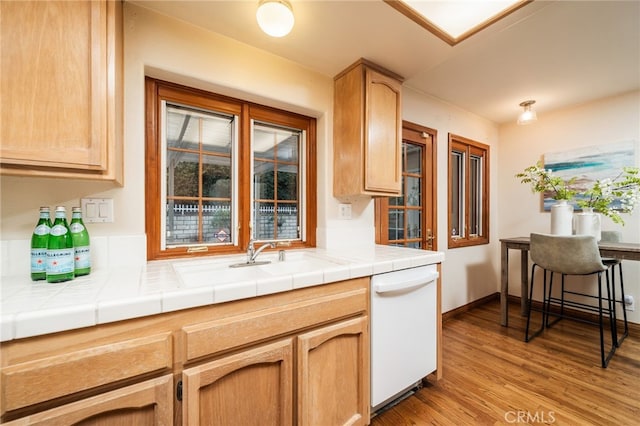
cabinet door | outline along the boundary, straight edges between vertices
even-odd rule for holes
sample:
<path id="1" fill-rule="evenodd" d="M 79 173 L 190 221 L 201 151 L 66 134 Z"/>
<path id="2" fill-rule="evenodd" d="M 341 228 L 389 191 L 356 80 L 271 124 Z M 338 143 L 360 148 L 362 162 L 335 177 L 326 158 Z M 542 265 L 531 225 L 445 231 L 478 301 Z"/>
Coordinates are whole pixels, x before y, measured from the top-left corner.
<path id="1" fill-rule="evenodd" d="M 298 337 L 298 381 L 297 385 L 298 399 L 298 422 L 299 426 L 324 425 L 364 425 L 369 423 L 370 414 L 369 397 L 370 370 L 369 365 L 369 338 L 367 316 L 341 322 L 303 334 Z"/>
<path id="2" fill-rule="evenodd" d="M 162 377 L 126 387 L 72 403 L 3 424 L 8 426 L 29 425 L 61 425 L 106 426 L 119 425 L 142 426 L 169 426 L 173 424 L 173 378 L 170 374 Z"/>
<path id="3" fill-rule="evenodd" d="M 121 156 L 116 147 L 121 148 L 121 118 L 120 96 L 116 96 L 116 85 L 121 85 L 121 72 L 116 63 L 120 60 L 121 2 L 103 1 L 0 1 L 0 80 L 2 97 L 0 103 L 0 160 L 2 164 L 2 173 L 19 175 L 96 177 L 111 180 L 121 180 Z"/>
<path id="4" fill-rule="evenodd" d="M 291 338 L 247 350 L 195 367 L 183 371 L 183 426 L 204 425 L 241 425 L 245 426 L 292 425 L 293 414 L 292 407 L 293 343 Z"/>
<path id="5" fill-rule="evenodd" d="M 365 158 L 365 190 L 393 194 L 401 194 L 401 188 L 401 84 L 396 80 L 372 69 L 366 68 L 366 95 Z"/>

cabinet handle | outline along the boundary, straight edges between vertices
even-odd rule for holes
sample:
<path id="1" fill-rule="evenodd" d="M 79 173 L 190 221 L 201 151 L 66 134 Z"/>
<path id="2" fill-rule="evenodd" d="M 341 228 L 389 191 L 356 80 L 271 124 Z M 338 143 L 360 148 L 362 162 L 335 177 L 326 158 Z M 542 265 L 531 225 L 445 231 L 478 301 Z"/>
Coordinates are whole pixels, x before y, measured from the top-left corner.
<path id="1" fill-rule="evenodd" d="M 183 391 L 183 384 L 182 380 L 179 380 L 176 386 L 176 397 L 178 401 L 182 401 Z"/>

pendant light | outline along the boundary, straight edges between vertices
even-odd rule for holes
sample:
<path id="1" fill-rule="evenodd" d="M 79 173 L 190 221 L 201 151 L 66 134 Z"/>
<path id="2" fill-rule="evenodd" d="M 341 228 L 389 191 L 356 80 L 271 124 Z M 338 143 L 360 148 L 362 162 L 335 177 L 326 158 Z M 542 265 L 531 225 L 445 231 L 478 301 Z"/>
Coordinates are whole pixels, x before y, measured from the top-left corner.
<path id="1" fill-rule="evenodd" d="M 295 21 L 291 5 L 288 0 L 260 0 L 256 14 L 257 21 L 261 29 L 267 34 L 274 37 L 282 37 L 288 34 L 292 29 Z"/>
<path id="2" fill-rule="evenodd" d="M 529 124 L 537 120 L 537 116 L 536 112 L 531 109 L 531 106 L 537 101 L 533 100 L 528 100 L 518 104 L 525 109 L 520 115 L 517 120 L 517 124 L 522 125 Z"/>

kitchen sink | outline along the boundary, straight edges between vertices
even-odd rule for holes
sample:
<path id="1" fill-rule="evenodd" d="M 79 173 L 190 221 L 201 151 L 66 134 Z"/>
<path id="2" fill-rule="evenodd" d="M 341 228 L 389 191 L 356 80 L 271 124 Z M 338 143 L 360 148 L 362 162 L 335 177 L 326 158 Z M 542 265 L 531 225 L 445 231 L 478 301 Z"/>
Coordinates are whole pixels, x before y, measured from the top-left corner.
<path id="1" fill-rule="evenodd" d="M 184 287 L 212 286 L 244 281 L 255 281 L 288 275 L 307 274 L 311 273 L 320 274 L 325 270 L 340 268 L 348 268 L 347 262 L 334 258 L 319 256 L 304 252 L 294 252 L 290 251 L 285 253 L 285 260 L 280 261 L 277 253 L 265 253 L 261 255 L 255 264 L 246 265 L 246 256 L 228 256 L 173 263 L 173 268 Z"/>

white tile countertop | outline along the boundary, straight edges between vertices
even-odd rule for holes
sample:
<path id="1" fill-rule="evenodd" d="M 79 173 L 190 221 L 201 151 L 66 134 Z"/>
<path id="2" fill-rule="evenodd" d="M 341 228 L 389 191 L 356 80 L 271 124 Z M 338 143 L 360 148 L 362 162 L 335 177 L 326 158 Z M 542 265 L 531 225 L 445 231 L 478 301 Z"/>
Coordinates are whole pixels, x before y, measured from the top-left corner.
<path id="1" fill-rule="evenodd" d="M 245 255 L 202 257 L 188 260 L 182 259 L 146 262 L 143 266 L 126 266 L 114 268 L 97 268 L 89 275 L 62 283 L 32 282 L 28 273 L 2 276 L 0 290 L 0 341 L 6 341 L 140 317 L 263 295 L 442 262 L 444 253 L 378 245 L 367 249 L 331 250 L 319 249 L 287 250 L 284 262 L 279 262 L 277 252 L 263 252 L 257 260 L 272 260 L 268 265 L 230 268 L 230 264 L 247 261 Z"/>

